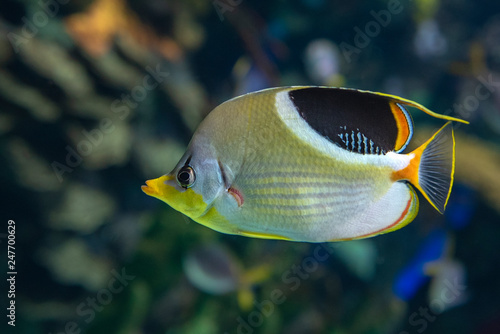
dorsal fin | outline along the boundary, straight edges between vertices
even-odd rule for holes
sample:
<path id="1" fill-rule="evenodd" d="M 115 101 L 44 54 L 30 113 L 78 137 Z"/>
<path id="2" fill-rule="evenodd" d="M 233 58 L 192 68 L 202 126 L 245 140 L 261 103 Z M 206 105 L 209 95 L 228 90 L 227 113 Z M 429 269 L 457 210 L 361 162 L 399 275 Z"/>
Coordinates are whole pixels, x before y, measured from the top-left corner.
<path id="1" fill-rule="evenodd" d="M 289 91 L 290 98 L 302 118 L 317 132 L 339 146 L 352 152 L 367 154 L 384 154 L 390 151 L 401 152 L 409 142 L 413 133 L 413 126 L 411 116 L 403 106 L 404 100 L 395 100 L 389 96 L 351 89 L 320 87 L 305 87 Z"/>

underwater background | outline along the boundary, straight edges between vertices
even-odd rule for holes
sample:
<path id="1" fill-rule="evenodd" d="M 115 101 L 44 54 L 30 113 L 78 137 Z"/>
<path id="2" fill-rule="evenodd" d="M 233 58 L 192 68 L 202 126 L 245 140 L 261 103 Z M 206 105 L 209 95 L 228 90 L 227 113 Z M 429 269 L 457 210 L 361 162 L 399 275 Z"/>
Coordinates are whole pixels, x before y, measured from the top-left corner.
<path id="1" fill-rule="evenodd" d="M 1 203 L 0 252 L 2 261 L 0 333 L 60 334 L 95 333 L 140 334 L 282 333 L 375 334 L 451 333 L 500 334 L 500 1 L 445 0 L 333 1 L 321 0 L 266 1 L 234 0 L 1 0 L 0 5 L 0 153 Z M 220 234 L 198 224 L 141 191 L 144 181 L 168 173 L 180 158 L 199 122 L 217 105 L 234 96 L 268 87 L 290 85 L 319 85 L 351 87 L 394 94 L 417 101 L 436 112 L 469 120 L 470 125 L 456 124 L 456 166 L 455 183 L 446 213 L 440 216 L 420 195 L 420 211 L 413 223 L 398 231 L 369 239 L 344 243 L 314 244 L 254 239 Z M 415 126 L 412 148 L 421 145 L 443 122 L 412 109 Z M 8 244 L 15 245 L 14 254 L 6 252 Z M 15 301 L 15 322 L 12 317 L 11 301 Z"/>

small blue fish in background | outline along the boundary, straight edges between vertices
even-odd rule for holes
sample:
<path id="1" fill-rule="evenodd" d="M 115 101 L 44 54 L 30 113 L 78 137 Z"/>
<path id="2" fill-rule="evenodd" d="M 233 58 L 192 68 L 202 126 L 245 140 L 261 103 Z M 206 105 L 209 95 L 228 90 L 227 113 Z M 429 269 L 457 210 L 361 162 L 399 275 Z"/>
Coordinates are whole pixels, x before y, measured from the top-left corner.
<path id="1" fill-rule="evenodd" d="M 466 270 L 462 263 L 456 260 L 451 258 L 453 246 L 452 236 L 443 229 L 439 229 L 432 232 L 423 240 L 421 245 L 414 257 L 405 268 L 403 268 L 395 280 L 393 286 L 393 291 L 396 296 L 403 301 L 410 301 L 422 287 L 430 281 L 428 296 L 429 305 L 435 314 L 441 313 L 450 308 L 456 306 L 463 304 L 467 299 L 467 294 L 465 288 Z M 456 286 L 455 290 L 462 290 L 457 293 L 456 291 L 446 291 L 451 285 Z M 454 296 L 449 294 L 454 292 Z"/>
<path id="2" fill-rule="evenodd" d="M 447 233 L 443 230 L 436 230 L 429 235 L 423 240 L 421 245 L 412 260 L 410 260 L 407 266 L 401 270 L 393 285 L 393 290 L 396 296 L 405 301 L 410 300 L 418 291 L 423 285 L 429 281 L 430 277 L 426 274 L 425 269 L 426 264 L 437 261 L 443 258 L 450 246 Z"/>
<path id="3" fill-rule="evenodd" d="M 236 291 L 239 305 L 242 310 L 247 311 L 251 309 L 254 298 L 252 287 L 268 279 L 271 275 L 271 267 L 267 264 L 263 264 L 251 269 L 246 270 L 233 254 L 227 249 L 215 243 L 211 243 L 197 248 L 188 253 L 183 262 L 184 271 L 190 283 L 200 290 L 210 294 L 217 295 L 225 294 Z"/>
<path id="4" fill-rule="evenodd" d="M 446 291 L 450 289 L 450 285 L 457 287 L 465 287 L 466 273 L 465 265 L 451 256 L 453 245 L 451 233 L 439 228 L 430 233 L 422 242 L 418 251 L 406 267 L 401 270 L 393 285 L 393 290 L 396 296 L 404 301 L 410 301 L 424 285 L 430 282 L 428 293 L 429 306 L 436 315 L 448 309 L 465 303 L 468 298 L 467 290 L 455 288 L 452 295 Z M 454 190 L 454 194 L 450 199 L 445 215 L 446 219 L 446 228 L 453 231 L 460 230 L 469 224 L 474 213 L 477 203 L 475 191 L 462 184 L 457 184 Z"/>

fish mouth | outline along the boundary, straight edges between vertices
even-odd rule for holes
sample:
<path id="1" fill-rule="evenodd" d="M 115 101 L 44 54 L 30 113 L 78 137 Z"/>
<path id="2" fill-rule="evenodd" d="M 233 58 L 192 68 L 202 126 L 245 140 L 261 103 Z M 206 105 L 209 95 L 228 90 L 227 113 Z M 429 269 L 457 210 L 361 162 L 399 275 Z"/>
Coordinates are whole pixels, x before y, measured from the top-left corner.
<path id="1" fill-rule="evenodd" d="M 144 193 L 150 196 L 159 198 L 158 197 L 162 194 L 164 194 L 165 188 L 165 182 L 173 178 L 169 175 L 165 175 L 158 178 L 145 181 L 146 185 L 142 185 L 141 188 Z"/>
<path id="2" fill-rule="evenodd" d="M 158 194 L 158 193 L 155 180 L 147 180 L 146 183 L 146 185 L 142 185 L 141 188 L 142 191 L 146 194 L 150 196 L 154 196 Z"/>
<path id="3" fill-rule="evenodd" d="M 142 191 L 147 195 L 155 197 L 159 195 L 158 183 L 158 179 L 155 179 L 151 180 L 147 180 L 145 186 L 141 186 Z"/>

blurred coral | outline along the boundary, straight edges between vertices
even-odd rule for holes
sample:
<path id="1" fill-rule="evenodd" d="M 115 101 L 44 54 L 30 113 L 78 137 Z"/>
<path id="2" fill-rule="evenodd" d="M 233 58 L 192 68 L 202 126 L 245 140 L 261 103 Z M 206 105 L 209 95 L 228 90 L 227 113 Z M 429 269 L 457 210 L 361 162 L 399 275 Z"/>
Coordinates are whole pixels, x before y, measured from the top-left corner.
<path id="1" fill-rule="evenodd" d="M 113 43 L 114 38 L 118 36 L 135 42 L 146 48 L 154 48 L 166 58 L 172 61 L 178 60 L 183 56 L 183 52 L 176 42 L 170 38 L 165 36 L 160 36 L 149 27 L 141 23 L 138 17 L 129 9 L 125 0 L 96 0 L 89 7 L 86 12 L 74 14 L 66 18 L 65 22 L 68 31 L 79 44 L 90 54 L 94 56 L 98 56 L 102 55 L 108 51 Z"/>
<path id="2" fill-rule="evenodd" d="M 80 284 L 92 291 L 97 291 L 104 286 L 106 286 L 112 268 L 110 263 L 101 257 L 91 254 L 83 241 L 76 239 L 69 239 L 40 251 L 40 261 L 45 264 L 55 277 L 63 284 Z"/>

